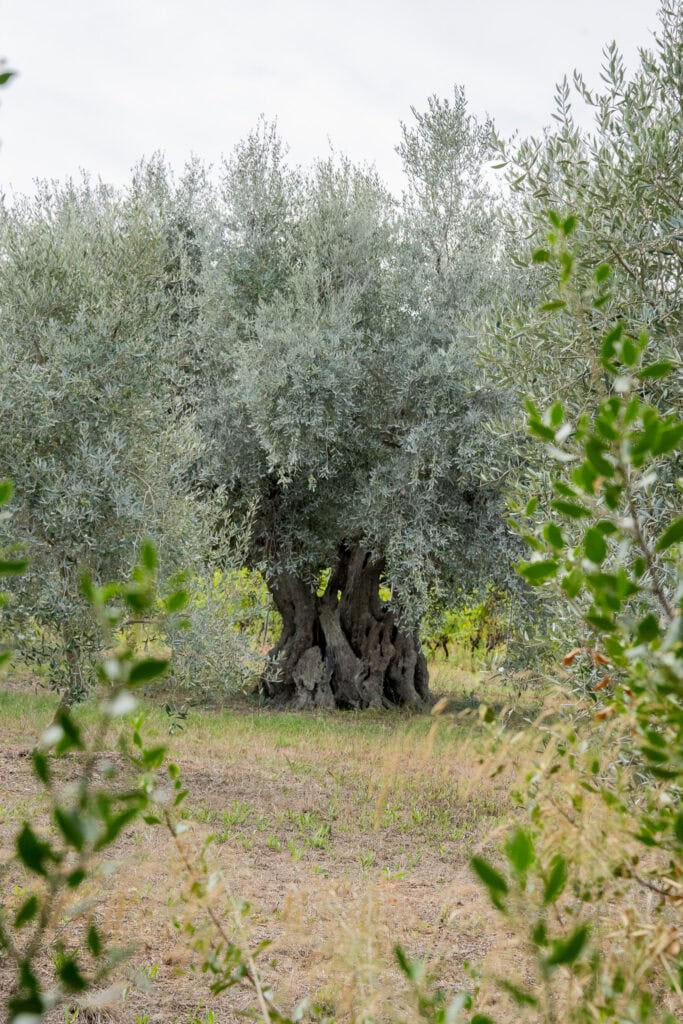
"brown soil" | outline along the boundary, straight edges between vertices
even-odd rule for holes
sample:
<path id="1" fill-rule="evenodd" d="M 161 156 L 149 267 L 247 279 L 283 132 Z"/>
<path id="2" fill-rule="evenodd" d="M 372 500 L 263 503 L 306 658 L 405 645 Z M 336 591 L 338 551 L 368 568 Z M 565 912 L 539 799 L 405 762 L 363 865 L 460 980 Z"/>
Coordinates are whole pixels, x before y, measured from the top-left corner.
<path id="1" fill-rule="evenodd" d="M 470 854 L 495 827 L 508 802 L 504 780 L 493 783 L 473 777 L 470 761 L 456 741 L 434 750 L 434 738 L 415 737 L 399 723 L 390 726 L 380 742 L 343 728 L 317 739 L 304 736 L 276 740 L 249 731 L 254 712 L 244 713 L 243 735 L 238 722 L 228 738 L 188 731 L 170 741 L 189 793 L 181 845 L 194 864 L 203 841 L 211 831 L 220 837 L 209 849 L 210 869 L 222 872 L 223 882 L 216 890 L 214 906 L 233 930 L 235 902 L 247 900 L 252 908 L 240 927 L 246 948 L 268 938 L 273 945 L 259 957 L 260 972 L 286 1011 L 307 997 L 317 1017 L 380 1019 L 398 1013 L 408 1020 L 405 991 L 394 966 L 393 947 L 400 942 L 412 958 L 426 959 L 451 995 L 468 986 L 463 964 L 481 962 L 500 923 L 467 866 Z M 95 916 L 115 944 L 133 947 L 132 955 L 116 976 L 127 989 L 105 1010 L 80 1010 L 77 1021 L 156 1022 L 232 1021 L 256 1005 L 252 992 L 236 988 L 216 998 L 208 992 L 206 974 L 192 972 L 193 953 L 186 938 L 173 927 L 174 917 L 201 923 L 200 909 L 179 899 L 188 884 L 171 836 L 164 828 L 142 827 L 118 841 L 110 862 L 100 865 L 104 882 L 92 894 Z M 0 864 L 8 860 L 17 823 L 26 815 L 45 828 L 38 788 L 30 770 L 29 745 L 19 726 L 9 724 L 0 753 Z M 10 871 L 9 888 L 31 884 L 15 866 Z M 6 994 L 10 980 L 9 968 L 0 961 L 0 994 Z M 46 956 L 43 968 L 48 977 L 51 964 Z M 50 1019 L 64 1021 L 64 1009 Z"/>

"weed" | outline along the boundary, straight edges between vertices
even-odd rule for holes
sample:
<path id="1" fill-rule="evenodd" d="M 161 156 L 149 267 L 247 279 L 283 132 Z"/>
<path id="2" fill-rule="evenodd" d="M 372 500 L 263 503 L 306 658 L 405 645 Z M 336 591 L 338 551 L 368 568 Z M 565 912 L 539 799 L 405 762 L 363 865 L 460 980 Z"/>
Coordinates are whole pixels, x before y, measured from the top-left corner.
<path id="1" fill-rule="evenodd" d="M 195 821 L 200 824 L 209 824 L 216 820 L 216 814 L 210 808 L 201 806 L 186 806 L 181 808 L 180 815 L 181 819 Z"/>
<path id="2" fill-rule="evenodd" d="M 187 1024 L 214 1024 L 216 1019 L 213 1011 L 204 1007 L 202 1013 L 202 1008 L 197 1007 L 197 1008 L 188 1014 Z"/>
<path id="3" fill-rule="evenodd" d="M 331 825 L 316 812 L 312 811 L 297 811 L 288 809 L 288 818 L 296 827 L 306 846 L 315 849 L 327 849 L 329 845 L 331 836 Z"/>
<path id="4" fill-rule="evenodd" d="M 384 829 L 389 828 L 395 825 L 402 823 L 402 809 L 399 801 L 396 800 L 388 802 L 382 814 L 380 821 L 380 827 Z"/>
<path id="5" fill-rule="evenodd" d="M 388 881 L 400 880 L 406 877 L 406 870 L 399 870 L 393 871 L 389 866 L 385 866 L 383 873 L 385 877 Z"/>
<path id="6" fill-rule="evenodd" d="M 288 849 L 292 857 L 295 862 L 299 862 L 303 855 L 303 849 L 295 844 L 291 839 L 288 843 Z"/>
<path id="7" fill-rule="evenodd" d="M 326 823 L 323 823 L 312 833 L 309 839 L 310 844 L 313 848 L 320 849 L 327 849 L 330 843 L 331 829 L 330 825 Z"/>
<path id="8" fill-rule="evenodd" d="M 228 831 L 238 825 L 243 825 L 248 823 L 253 816 L 253 812 L 249 805 L 240 801 L 234 801 L 229 809 L 224 812 L 221 819 L 224 826 Z"/>

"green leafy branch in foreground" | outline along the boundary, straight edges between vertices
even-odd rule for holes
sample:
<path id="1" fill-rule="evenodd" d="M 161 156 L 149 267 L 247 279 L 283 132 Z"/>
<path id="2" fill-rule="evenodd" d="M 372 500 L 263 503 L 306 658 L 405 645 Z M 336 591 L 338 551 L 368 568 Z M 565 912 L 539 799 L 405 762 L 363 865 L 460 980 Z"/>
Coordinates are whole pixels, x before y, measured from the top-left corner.
<path id="1" fill-rule="evenodd" d="M 641 397 L 642 382 L 674 373 L 672 363 L 646 364 L 647 336 L 631 337 L 619 321 L 602 339 L 601 359 L 605 372 L 614 378 L 614 394 L 600 402 L 593 417 L 582 416 L 576 426 L 566 423 L 563 405 L 556 403 L 544 417 L 529 403 L 529 430 L 566 456 L 566 464 L 575 464 L 568 477 L 557 475 L 553 480 L 552 518 L 530 530 L 521 527 L 522 536 L 534 550 L 534 557 L 518 568 L 532 586 L 558 585 L 563 597 L 582 618 L 588 631 L 589 649 L 577 648 L 564 659 L 567 666 L 586 653 L 602 675 L 592 692 L 602 696 L 601 718 L 624 715 L 635 722 L 635 739 L 646 774 L 670 787 L 671 797 L 654 816 L 644 817 L 641 838 L 647 845 L 664 845 L 680 858 L 683 841 L 683 812 L 675 813 L 683 778 L 683 587 L 680 574 L 683 533 L 683 515 L 661 523 L 647 509 L 659 480 L 672 477 L 683 436 L 683 421 L 675 414 L 664 414 Z"/>
<path id="2" fill-rule="evenodd" d="M 0 953 L 14 966 L 15 981 L 5 1004 L 10 1024 L 38 1024 L 46 1012 L 65 1003 L 81 1006 L 106 1005 L 118 996 L 116 985 L 101 990 L 114 968 L 128 956 L 129 950 L 111 947 L 96 918 L 101 859 L 110 847 L 138 822 L 167 826 L 176 846 L 188 886 L 180 896 L 205 910 L 208 935 L 190 922 L 176 924 L 201 959 L 201 970 L 210 977 L 210 991 L 215 995 L 236 986 L 249 988 L 256 996 L 261 1018 L 273 1024 L 289 1024 L 289 1019 L 275 1005 L 271 991 L 261 980 L 254 961 L 269 943 L 244 951 L 213 904 L 219 875 L 209 872 L 205 845 L 198 858 L 185 847 L 181 837 L 185 827 L 174 815 L 188 794 L 176 763 L 166 767 L 171 789 L 159 773 L 167 754 L 164 745 L 146 746 L 134 691 L 162 676 L 169 665 L 166 658 L 139 656 L 124 627 L 129 617 L 145 617 L 168 631 L 183 625 L 189 597 L 181 576 L 172 581 L 168 594 L 159 595 L 157 585 L 157 553 L 151 542 L 144 543 L 130 582 L 96 586 L 88 577 L 82 580 L 82 593 L 98 621 L 106 653 L 96 668 L 103 691 L 95 725 L 86 733 L 71 710 L 60 706 L 54 723 L 47 729 L 32 754 L 32 767 L 47 799 L 50 830 L 36 829 L 25 820 L 16 837 L 16 857 L 0 867 L 0 880 L 21 869 L 35 882 L 32 889 L 16 907 L 6 884 L 0 899 Z M 118 736 L 119 757 L 107 754 L 117 720 L 131 715 L 132 737 L 123 729 Z M 2 553 L 0 574 L 12 575 L 25 571 L 27 560 Z M 38 968 L 49 951 L 54 969 L 54 984 L 45 989 Z M 58 764 L 70 757 L 78 762 L 76 778 L 63 785 Z M 10 501 L 12 485 L 0 481 L 0 507 Z M 249 908 L 245 903 L 233 906 L 236 929 Z M 10 658 L 10 649 L 2 650 L 0 664 Z M 65 941 L 79 928 L 80 941 Z"/>
<path id="3" fill-rule="evenodd" d="M 0 905 L 0 951 L 14 967 L 15 979 L 6 1003 L 10 1021 L 39 1021 L 46 1011 L 67 1001 L 88 1001 L 127 953 L 111 946 L 98 924 L 88 882 L 96 880 L 101 857 L 138 819 L 154 821 L 153 810 L 162 795 L 155 776 L 165 757 L 164 746 L 146 746 L 142 736 L 142 715 L 132 717 L 132 745 L 127 743 L 125 731 L 119 739 L 119 757 L 105 754 L 116 720 L 135 711 L 134 689 L 162 675 L 168 665 L 165 659 L 142 657 L 124 640 L 117 641 L 122 623 L 131 612 L 153 614 L 168 623 L 180 615 L 188 597 L 178 582 L 166 596 L 158 598 L 156 584 L 157 555 L 153 545 L 145 543 L 130 582 L 96 586 L 88 579 L 83 580 L 83 591 L 100 624 L 109 651 L 97 668 L 105 691 L 94 727 L 86 732 L 72 713 L 61 707 L 53 724 L 46 730 L 32 754 L 32 769 L 42 788 L 49 809 L 50 828 L 36 828 L 25 820 L 15 838 L 15 858 L 0 867 L 0 879 L 22 870 L 31 881 L 19 905 L 15 906 L 10 886 L 3 884 Z M 38 969 L 49 949 L 55 973 L 51 987 L 45 988 Z M 18 559 L 0 562 L 1 573 L 21 571 Z M 69 758 L 69 776 L 75 767 L 75 777 L 64 783 L 59 765 Z M 12 493 L 8 482 L 0 484 L 0 502 L 6 503 Z M 72 937 L 77 928 L 81 936 L 75 944 Z M 98 991 L 97 1000 L 107 996 Z"/>
<path id="4" fill-rule="evenodd" d="M 463 967 L 473 980 L 472 991 L 462 991 L 449 1001 L 438 977 L 431 976 L 427 971 L 424 962 L 410 959 L 401 945 L 397 945 L 394 949 L 395 958 L 401 973 L 407 981 L 418 1018 L 432 1024 L 456 1024 L 464 1019 L 462 1015 L 472 1009 L 479 994 L 478 971 L 467 962 Z M 487 1014 L 475 1013 L 469 1020 L 469 1024 L 493 1024 L 492 1020 Z"/>
<path id="5" fill-rule="evenodd" d="M 143 816 L 148 825 L 165 826 L 175 846 L 185 884 L 173 895 L 172 902 L 179 908 L 174 919 L 174 928 L 195 956 L 191 964 L 191 971 L 200 971 L 206 978 L 210 994 L 215 997 L 234 988 L 246 989 L 255 999 L 255 1005 L 248 1014 L 266 1024 L 295 1024 L 303 1019 L 309 1000 L 303 1001 L 288 1015 L 276 1003 L 273 989 L 262 977 L 257 960 L 272 944 L 269 938 L 250 945 L 244 925 L 252 907 L 248 902 L 235 899 L 226 886 L 223 873 L 210 863 L 209 851 L 216 838 L 213 834 L 207 836 L 198 850 L 184 839 L 189 827 L 177 818 L 176 813 L 189 794 L 177 764 L 171 761 L 167 766 L 168 779 L 172 790 L 172 796 Z M 133 741 L 139 742 L 136 730 Z"/>
<path id="6" fill-rule="evenodd" d="M 207 837 L 199 850 L 189 849 L 182 837 L 188 826 L 176 820 L 173 813 L 186 799 L 188 792 L 176 763 L 168 764 L 168 774 L 174 789 L 172 808 L 167 808 L 151 822 L 165 825 L 173 839 L 185 879 L 185 885 L 174 901 L 184 908 L 174 918 L 176 933 L 181 934 L 196 957 L 192 969 L 199 968 L 206 977 L 211 995 L 217 996 L 226 991 L 238 987 L 249 990 L 256 999 L 254 1014 L 266 1024 L 293 1024 L 302 1018 L 306 1003 L 302 1003 L 291 1016 L 284 1013 L 275 1002 L 273 990 L 262 978 L 256 960 L 272 944 L 267 938 L 249 949 L 243 926 L 251 908 L 248 902 L 235 900 L 226 890 L 222 872 L 211 868 L 208 852 L 216 837 L 212 834 Z"/>
<path id="7" fill-rule="evenodd" d="M 593 684 L 568 720 L 540 723 L 532 766 L 517 797 L 526 810 L 528 824 L 513 831 L 505 845 L 505 871 L 477 855 L 471 866 L 528 954 L 528 969 L 518 978 L 496 978 L 495 983 L 516 1005 L 520 1019 L 548 1021 L 673 1021 L 683 998 L 683 937 L 676 914 L 683 900 L 683 671 L 681 557 L 683 518 L 662 512 L 657 489 L 672 486 L 683 429 L 679 417 L 646 401 L 648 382 L 661 381 L 677 370 L 672 361 L 648 362 L 648 338 L 643 332 L 634 337 L 619 319 L 607 327 L 598 350 L 607 395 L 571 424 L 560 401 L 543 413 L 528 402 L 529 431 L 544 442 L 561 470 L 553 474 L 550 510 L 542 517 L 533 498 L 515 525 L 534 553 L 518 567 L 524 578 L 570 608 L 585 635 L 563 662 L 573 672 L 585 661 Z M 542 260 L 559 264 L 561 284 L 570 285 L 574 262 L 560 244 L 557 251 L 542 250 Z M 603 264 L 593 271 L 598 290 L 609 277 L 610 268 Z M 564 316 L 564 300 L 547 311 Z M 644 892 L 655 905 L 644 911 Z"/>

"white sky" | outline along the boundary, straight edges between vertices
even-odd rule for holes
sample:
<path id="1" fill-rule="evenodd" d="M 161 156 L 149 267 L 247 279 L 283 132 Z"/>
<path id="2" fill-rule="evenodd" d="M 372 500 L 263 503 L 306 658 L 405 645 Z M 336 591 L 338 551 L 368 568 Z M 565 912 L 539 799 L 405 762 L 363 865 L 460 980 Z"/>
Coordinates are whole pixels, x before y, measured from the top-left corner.
<path id="1" fill-rule="evenodd" d="M 409 119 L 411 103 L 421 110 L 429 93 L 449 94 L 454 82 L 464 84 L 474 113 L 491 113 L 501 132 L 536 132 L 549 121 L 555 82 L 576 66 L 597 85 L 603 45 L 615 37 L 631 69 L 639 46 L 650 45 L 658 0 L 342 0 L 0 0 L 0 53 L 21 75 L 2 91 L 0 114 L 0 188 L 29 191 L 35 177 L 63 178 L 83 168 L 121 184 L 138 158 L 161 149 L 178 169 L 192 152 L 213 164 L 253 126 L 260 112 L 277 119 L 295 162 L 305 162 L 328 151 L 329 141 L 356 160 L 372 160 L 393 187 L 400 187 L 399 161 L 392 149 L 399 139 L 399 121 Z"/>

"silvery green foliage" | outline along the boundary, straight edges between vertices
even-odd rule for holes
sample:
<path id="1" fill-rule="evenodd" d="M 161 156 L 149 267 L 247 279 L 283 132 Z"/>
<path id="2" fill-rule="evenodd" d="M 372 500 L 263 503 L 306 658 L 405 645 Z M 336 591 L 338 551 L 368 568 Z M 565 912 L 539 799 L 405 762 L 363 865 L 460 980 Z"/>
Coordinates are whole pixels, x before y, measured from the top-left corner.
<path id="1" fill-rule="evenodd" d="M 496 501 L 516 463 L 515 450 L 508 437 L 511 397 L 506 389 L 494 386 L 490 375 L 480 367 L 488 336 L 490 312 L 517 287 L 515 271 L 504 258 L 500 196 L 491 188 L 489 168 L 496 133 L 490 118 L 481 123 L 468 112 L 464 88 L 455 86 L 452 99 L 429 97 L 426 111 L 412 110 L 413 122 L 402 125 L 402 143 L 396 148 L 403 162 L 407 185 L 402 202 L 402 230 L 404 273 L 400 288 L 419 315 L 422 345 L 421 360 L 422 390 L 444 416 L 435 433 L 441 452 L 433 461 L 454 469 L 465 484 L 458 509 L 453 507 L 453 473 L 448 469 L 439 500 L 452 523 L 435 520 L 434 545 L 445 542 L 440 581 L 480 587 L 482 580 L 493 579 L 515 586 L 507 571 L 511 549 L 500 518 L 502 509 Z M 447 544 L 451 526 L 455 545 Z M 433 379 L 429 380 L 423 372 L 429 367 Z"/>
<path id="2" fill-rule="evenodd" d="M 503 271 L 495 258 L 500 230 L 494 196 L 486 178 L 486 167 L 493 153 L 494 129 L 490 119 L 481 124 L 468 112 L 464 88 L 455 86 L 452 100 L 429 96 L 425 112 L 412 108 L 413 121 L 401 124 L 402 140 L 396 150 L 402 161 L 406 182 L 403 198 L 404 232 L 406 239 L 418 252 L 425 271 L 440 275 L 443 292 L 438 310 L 443 314 L 449 310 L 454 320 L 466 313 L 480 313 L 490 299 L 492 278 Z"/>
<path id="3" fill-rule="evenodd" d="M 263 659 L 258 654 L 252 639 L 244 628 L 236 606 L 238 596 L 231 577 L 225 576 L 219 580 L 196 578 L 189 587 L 190 601 L 186 613 L 189 628 L 176 631 L 170 640 L 173 654 L 172 677 L 183 692 L 189 692 L 194 700 L 220 700 L 246 690 L 259 675 Z"/>
<path id="4" fill-rule="evenodd" d="M 169 561 L 185 558 L 192 517 L 183 481 L 197 453 L 196 433 L 183 404 L 182 338 L 193 302 L 192 273 L 199 269 L 183 208 L 192 208 L 193 173 L 179 186 L 172 185 L 162 163 L 157 160 L 138 168 L 128 189 L 122 192 L 87 180 L 61 185 L 42 183 L 35 197 L 4 205 L 0 213 L 0 304 L 4 324 L 0 341 L 0 473 L 15 479 L 14 526 L 31 551 L 31 569 L 13 587 L 16 609 L 61 632 L 69 650 L 76 653 L 84 640 L 83 609 L 74 601 L 75 581 L 83 569 L 100 579 L 120 574 L 144 534 L 162 538 Z"/>
<path id="5" fill-rule="evenodd" d="M 542 251 L 548 249 L 546 210 L 555 211 L 561 221 L 569 214 L 576 218 L 572 242 L 573 255 L 589 279 L 598 264 L 609 263 L 614 274 L 610 291 L 620 293 L 619 314 L 633 334 L 646 330 L 657 358 L 667 359 L 679 348 L 682 322 L 680 292 L 683 269 L 683 157 L 680 96 L 683 90 L 683 6 L 679 0 L 662 3 L 653 50 L 641 50 L 639 64 L 630 78 L 615 43 L 605 48 L 601 87 L 591 91 L 578 71 L 573 74 L 573 92 L 566 77 L 556 89 L 554 126 L 539 137 L 500 147 L 511 193 L 507 241 L 513 258 L 529 268 L 531 294 L 555 301 L 554 278 Z M 611 383 L 601 370 L 599 356 L 600 328 L 594 321 L 614 311 L 610 297 L 592 316 L 578 320 L 552 315 L 553 309 L 530 314 L 528 302 L 511 315 L 491 346 L 490 361 L 502 379 L 543 403 L 559 398 L 576 410 L 590 397 L 599 400 Z M 595 120 L 591 132 L 579 129 L 572 112 L 575 99 L 591 108 Z M 675 395 L 675 377 L 650 388 L 665 409 Z"/>
<path id="6" fill-rule="evenodd" d="M 460 110 L 451 143 L 463 151 L 447 182 L 424 182 L 432 196 L 440 186 L 452 199 L 447 243 L 438 266 L 425 239 L 436 223 L 438 202 L 419 210 L 418 176 L 443 172 L 438 160 L 421 159 L 411 170 L 414 194 L 402 207 L 391 198 L 374 171 L 337 158 L 322 161 L 306 174 L 287 168 L 283 147 L 273 127 L 263 124 L 239 147 L 225 169 L 213 259 L 207 265 L 196 347 L 207 365 L 198 415 L 212 447 L 203 468 L 208 483 L 223 484 L 233 509 L 254 509 L 249 561 L 270 575 L 284 571 L 313 582 L 334 560 L 339 544 L 362 544 L 386 560 L 386 572 L 406 609 L 419 613 L 429 586 L 451 573 L 461 585 L 480 581 L 507 543 L 496 501 L 500 488 L 499 452 L 485 425 L 498 401 L 475 365 L 485 304 L 493 294 L 497 248 L 495 233 L 484 234 L 483 210 L 491 203 L 481 182 L 482 132 Z M 419 153 L 430 143 L 421 124 Z M 436 126 L 433 148 L 446 145 Z M 417 243 L 412 233 L 419 220 L 423 234 Z M 460 192 L 453 193 L 457 170 Z"/>
<path id="7" fill-rule="evenodd" d="M 683 7 L 679 1 L 663 5 L 653 51 L 641 51 L 639 65 L 629 79 L 616 45 L 607 46 L 600 89 L 591 92 L 578 72 L 574 74 L 575 95 L 594 110 L 594 129 L 582 131 L 573 118 L 571 89 L 566 79 L 557 88 L 554 126 L 541 137 L 501 147 L 511 193 L 505 245 L 526 278 L 526 292 L 520 292 L 492 327 L 486 362 L 494 379 L 544 407 L 560 400 L 566 411 L 565 436 L 573 430 L 586 409 L 615 394 L 618 398 L 630 383 L 605 371 L 603 344 L 612 331 L 622 332 L 630 346 L 647 342 L 646 361 L 678 367 L 679 373 L 653 373 L 638 383 L 638 394 L 665 416 L 680 408 L 681 275 L 683 270 L 683 152 L 680 142 L 681 119 Z M 552 495 L 551 474 L 567 456 L 557 446 L 540 455 L 523 442 L 517 449 L 527 469 L 514 488 L 517 510 L 534 494 L 540 500 L 539 516 L 546 511 Z M 671 462 L 641 492 L 638 512 L 648 529 L 656 530 L 681 500 L 675 483 L 681 469 Z M 565 644 L 569 627 L 554 605 L 548 610 L 557 639 Z"/>

